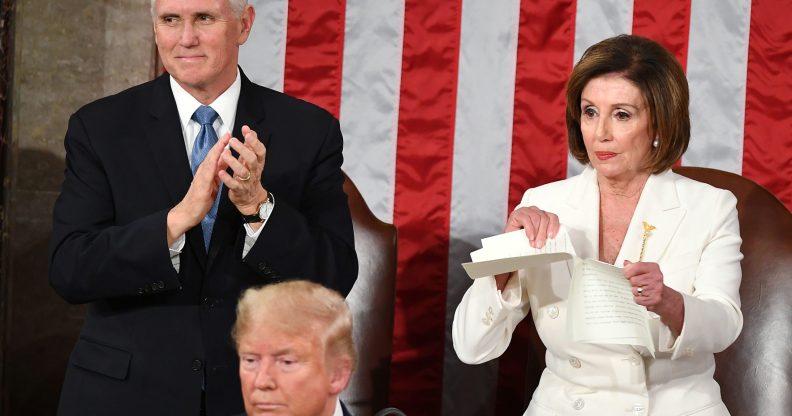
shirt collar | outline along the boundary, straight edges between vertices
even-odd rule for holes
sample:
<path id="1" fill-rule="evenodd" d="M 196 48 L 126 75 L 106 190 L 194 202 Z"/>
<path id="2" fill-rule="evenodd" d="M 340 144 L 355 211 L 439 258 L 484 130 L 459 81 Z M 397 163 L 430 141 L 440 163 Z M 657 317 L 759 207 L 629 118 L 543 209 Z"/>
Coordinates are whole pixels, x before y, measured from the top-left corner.
<path id="1" fill-rule="evenodd" d="M 228 128 L 228 131 L 233 131 L 233 125 L 241 89 L 241 79 L 238 67 L 235 81 L 219 96 L 209 105 L 218 113 L 221 123 Z M 192 116 L 197 108 L 203 105 L 183 88 L 179 84 L 171 75 L 170 78 L 170 83 L 179 115 L 180 121 L 183 127 L 187 125 L 190 121 Z"/>

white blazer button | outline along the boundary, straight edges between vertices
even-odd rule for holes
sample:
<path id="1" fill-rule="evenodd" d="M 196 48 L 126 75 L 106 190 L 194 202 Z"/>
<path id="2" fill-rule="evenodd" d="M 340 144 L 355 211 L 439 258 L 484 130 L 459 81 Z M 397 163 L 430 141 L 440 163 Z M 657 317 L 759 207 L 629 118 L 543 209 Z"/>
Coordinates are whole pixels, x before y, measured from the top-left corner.
<path id="1" fill-rule="evenodd" d="M 557 318 L 559 314 L 559 310 L 557 306 L 554 305 L 547 308 L 547 312 L 548 316 L 552 319 L 556 319 Z"/>
<path id="2" fill-rule="evenodd" d="M 635 404 L 633 407 L 633 415 L 636 416 L 644 416 L 645 414 L 645 406 L 642 404 Z"/>
<path id="3" fill-rule="evenodd" d="M 630 359 L 631 364 L 636 367 L 640 365 L 642 361 L 639 357 L 635 356 L 631 356 Z"/>
<path id="4" fill-rule="evenodd" d="M 689 347 L 687 349 L 686 347 L 685 353 L 688 357 L 692 357 L 694 354 L 694 349 Z"/>
<path id="5" fill-rule="evenodd" d="M 579 398 L 572 403 L 572 407 L 576 410 L 581 410 L 585 405 L 584 400 Z"/>
<path id="6" fill-rule="evenodd" d="M 569 363 L 572 367 L 576 368 L 580 368 L 581 367 L 581 363 L 578 358 L 572 357 L 570 358 L 569 359 Z"/>

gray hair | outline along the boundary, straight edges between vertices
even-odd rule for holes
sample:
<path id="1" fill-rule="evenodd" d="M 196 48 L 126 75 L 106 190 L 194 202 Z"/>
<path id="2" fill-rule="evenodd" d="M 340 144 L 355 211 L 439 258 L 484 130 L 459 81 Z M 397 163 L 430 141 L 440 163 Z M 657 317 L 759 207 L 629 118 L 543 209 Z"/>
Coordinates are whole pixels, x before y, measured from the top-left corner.
<path id="1" fill-rule="evenodd" d="M 237 17 L 241 17 L 245 8 L 248 3 L 248 0 L 227 0 L 230 6 Z M 150 10 L 152 18 L 155 18 L 155 6 L 156 0 L 151 0 L 151 5 Z"/>

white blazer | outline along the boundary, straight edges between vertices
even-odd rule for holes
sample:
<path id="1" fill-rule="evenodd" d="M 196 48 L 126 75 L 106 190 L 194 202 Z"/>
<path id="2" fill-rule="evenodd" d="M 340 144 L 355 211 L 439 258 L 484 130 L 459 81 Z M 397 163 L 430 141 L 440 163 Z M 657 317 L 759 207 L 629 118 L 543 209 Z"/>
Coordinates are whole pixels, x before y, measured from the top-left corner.
<path id="1" fill-rule="evenodd" d="M 567 296 L 571 279 L 572 261 L 520 270 L 500 294 L 492 277 L 477 279 L 465 294 L 454 316 L 452 334 L 455 351 L 463 362 L 474 364 L 485 362 L 501 355 L 509 344 L 514 328 L 530 311 L 541 339 L 547 348 L 545 370 L 525 415 L 626 415 L 635 416 L 728 415 L 713 375 L 715 366 L 713 353 L 726 349 L 739 335 L 743 324 L 739 296 L 742 256 L 735 197 L 729 192 L 678 175 L 669 170 L 649 178 L 640 197 L 615 265 L 622 265 L 625 259 L 637 262 L 642 240 L 642 221 L 656 226 L 646 243 L 644 261 L 659 263 L 665 284 L 681 293 L 684 299 L 685 314 L 682 332 L 677 338 L 658 318 L 651 321 L 657 350 L 655 359 L 634 346 L 575 343 L 566 334 Z M 519 206 L 535 206 L 558 215 L 560 222 L 567 228 L 577 255 L 582 258 L 598 258 L 599 192 L 595 171 L 589 167 L 579 176 L 527 190 Z"/>

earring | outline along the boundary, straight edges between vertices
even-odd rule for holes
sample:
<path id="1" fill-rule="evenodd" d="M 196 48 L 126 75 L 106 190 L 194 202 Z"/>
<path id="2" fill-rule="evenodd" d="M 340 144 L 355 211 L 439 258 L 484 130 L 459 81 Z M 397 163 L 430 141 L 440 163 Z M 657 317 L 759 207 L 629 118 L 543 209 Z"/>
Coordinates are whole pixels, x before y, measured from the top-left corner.
<path id="1" fill-rule="evenodd" d="M 653 142 L 652 145 L 655 149 L 656 148 L 659 146 L 659 139 L 656 137 Z"/>

